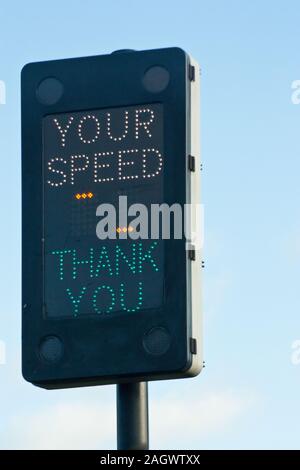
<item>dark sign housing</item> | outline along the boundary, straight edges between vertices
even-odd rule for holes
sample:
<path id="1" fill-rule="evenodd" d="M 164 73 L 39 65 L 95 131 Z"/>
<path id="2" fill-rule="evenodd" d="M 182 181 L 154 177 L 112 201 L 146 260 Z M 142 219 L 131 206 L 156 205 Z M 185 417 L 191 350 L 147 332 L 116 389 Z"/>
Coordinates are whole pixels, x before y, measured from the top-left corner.
<path id="1" fill-rule="evenodd" d="M 182 377 L 196 375 L 202 366 L 199 324 L 200 311 L 194 311 L 198 303 L 193 297 L 194 268 L 199 262 L 191 251 L 186 251 L 186 239 L 173 239 L 127 237 L 139 231 L 132 218 L 119 222 L 119 201 L 127 205 L 142 204 L 150 211 L 151 204 L 185 204 L 193 201 L 193 178 L 198 177 L 199 157 L 193 149 L 193 86 L 198 87 L 197 66 L 182 49 L 171 48 L 151 51 L 122 51 L 108 55 L 28 64 L 22 70 L 22 186 L 23 208 L 23 301 L 22 305 L 23 373 L 26 380 L 45 388 L 53 388 Z M 103 214 L 98 207 L 104 204 L 116 206 L 116 217 L 110 239 L 100 239 L 97 230 Z"/>

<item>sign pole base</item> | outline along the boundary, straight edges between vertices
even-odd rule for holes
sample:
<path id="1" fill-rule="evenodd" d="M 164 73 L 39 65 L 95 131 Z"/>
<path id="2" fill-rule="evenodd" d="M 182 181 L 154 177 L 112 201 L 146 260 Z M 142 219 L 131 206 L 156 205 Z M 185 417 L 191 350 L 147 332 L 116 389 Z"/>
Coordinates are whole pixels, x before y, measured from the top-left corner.
<path id="1" fill-rule="evenodd" d="M 139 382 L 137 383 L 133 383 L 117 384 L 117 450 L 145 450 L 149 449 L 148 412 L 148 382 Z"/>

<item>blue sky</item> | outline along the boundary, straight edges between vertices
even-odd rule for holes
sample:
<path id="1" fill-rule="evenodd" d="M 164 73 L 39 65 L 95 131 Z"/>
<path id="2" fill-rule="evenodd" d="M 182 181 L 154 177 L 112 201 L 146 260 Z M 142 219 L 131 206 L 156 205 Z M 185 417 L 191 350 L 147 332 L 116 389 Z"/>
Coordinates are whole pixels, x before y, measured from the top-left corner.
<path id="1" fill-rule="evenodd" d="M 150 384 L 150 435 L 152 448 L 299 448 L 300 393 L 300 367 L 291 363 L 291 343 L 300 338 L 300 301 L 299 294 L 300 256 L 300 107 L 291 103 L 291 83 L 300 78 L 299 32 L 300 4 L 296 1 L 200 1 L 181 2 L 173 0 L 143 2 L 134 0 L 105 2 L 93 0 L 65 2 L 55 0 L 42 6 L 40 2 L 29 0 L 25 2 L 1 2 L 0 79 L 6 81 L 6 105 L 0 105 L 0 205 L 1 215 L 0 248 L 1 266 L 0 339 L 6 343 L 6 365 L 0 365 L 0 448 L 102 448 L 115 446 L 114 386 L 46 392 L 25 383 L 20 374 L 20 158 L 20 70 L 26 62 L 107 53 L 121 48 L 144 49 L 180 46 L 196 58 L 202 67 L 201 115 L 202 156 L 204 165 L 202 194 L 205 207 L 205 271 L 204 276 L 205 351 L 206 369 L 195 379 Z"/>

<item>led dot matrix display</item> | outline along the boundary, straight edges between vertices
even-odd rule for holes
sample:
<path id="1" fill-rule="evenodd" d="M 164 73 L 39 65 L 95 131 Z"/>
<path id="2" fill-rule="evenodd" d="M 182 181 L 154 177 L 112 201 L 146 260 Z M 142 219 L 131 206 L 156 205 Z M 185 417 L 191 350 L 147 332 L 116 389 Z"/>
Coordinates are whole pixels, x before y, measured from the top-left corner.
<path id="1" fill-rule="evenodd" d="M 45 311 L 47 316 L 69 316 L 75 318 L 86 315 L 105 315 L 117 312 L 134 312 L 159 306 L 163 299 L 163 241 L 120 239 L 116 236 L 114 240 L 99 240 L 96 235 L 97 218 L 96 213 L 97 206 L 102 203 L 113 203 L 118 215 L 118 195 L 127 196 L 129 204 L 135 202 L 145 204 L 150 214 L 150 203 L 163 203 L 163 109 L 160 103 L 151 105 L 71 113 L 44 117 L 44 197 L 45 211 L 48 215 L 44 227 L 45 251 Z M 130 220 L 128 230 L 116 224 L 114 234 L 131 233 Z"/>

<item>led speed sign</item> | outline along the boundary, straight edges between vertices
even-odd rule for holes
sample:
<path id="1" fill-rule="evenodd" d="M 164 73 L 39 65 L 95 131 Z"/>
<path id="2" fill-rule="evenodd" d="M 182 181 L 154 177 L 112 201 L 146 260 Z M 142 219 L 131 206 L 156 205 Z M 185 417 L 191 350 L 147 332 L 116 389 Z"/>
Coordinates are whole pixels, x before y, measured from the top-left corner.
<path id="1" fill-rule="evenodd" d="M 23 259 L 23 374 L 26 379 L 44 388 L 54 388 L 119 382 L 125 380 L 147 380 L 195 375 L 201 369 L 201 348 L 199 332 L 200 310 L 193 314 L 197 300 L 192 296 L 193 270 L 200 260 L 196 260 L 192 250 L 187 250 L 185 237 L 164 236 L 154 214 L 164 215 L 163 208 L 177 204 L 182 207 L 193 199 L 192 178 L 198 175 L 199 164 L 196 145 L 193 151 L 192 121 L 196 119 L 192 112 L 192 97 L 198 87 L 197 65 L 181 50 L 175 48 L 140 52 L 122 52 L 112 55 L 36 63 L 25 66 L 22 73 Z"/>

